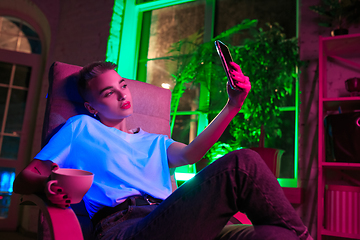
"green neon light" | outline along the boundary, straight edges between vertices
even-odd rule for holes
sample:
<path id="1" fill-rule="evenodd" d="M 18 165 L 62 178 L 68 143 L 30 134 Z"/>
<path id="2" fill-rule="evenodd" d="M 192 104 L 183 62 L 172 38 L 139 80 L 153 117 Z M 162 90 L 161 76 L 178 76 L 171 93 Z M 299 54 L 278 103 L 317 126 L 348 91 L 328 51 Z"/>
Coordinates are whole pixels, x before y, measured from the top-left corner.
<path id="1" fill-rule="evenodd" d="M 296 188 L 297 186 L 297 180 L 295 179 L 287 179 L 283 178 L 281 179 L 279 178 L 277 179 L 281 187 L 287 187 Z M 175 172 L 175 179 L 178 181 L 185 181 L 189 180 L 195 176 L 195 173 L 191 173 Z"/>
<path id="2" fill-rule="evenodd" d="M 281 187 L 297 188 L 298 186 L 297 179 L 293 178 L 279 178 L 277 179 Z"/>
<path id="3" fill-rule="evenodd" d="M 297 187 L 298 179 L 298 167 L 299 141 L 299 107 L 300 103 L 299 96 L 299 79 L 297 76 L 296 80 L 295 93 L 295 108 L 296 106 L 295 115 L 295 131 L 294 150 L 294 178 L 296 181 L 296 186 L 294 187 Z"/>
<path id="4" fill-rule="evenodd" d="M 277 179 L 281 187 L 287 187 L 296 188 L 297 186 L 297 180 L 295 179 L 291 179 L 279 178 Z M 185 181 L 189 180 L 195 176 L 195 173 L 191 173 L 175 172 L 175 179 L 178 181 Z"/>
<path id="5" fill-rule="evenodd" d="M 110 25 L 109 37 L 108 38 L 106 56 L 106 61 L 112 62 L 114 63 L 118 63 L 119 56 L 120 52 L 120 46 L 121 34 L 123 26 L 124 5 L 124 1 L 122 0 L 115 0 L 113 8 L 113 12 L 112 19 Z"/>
<path id="6" fill-rule="evenodd" d="M 175 179 L 178 181 L 185 181 L 189 180 L 195 176 L 195 174 L 193 173 L 183 173 L 175 172 Z"/>

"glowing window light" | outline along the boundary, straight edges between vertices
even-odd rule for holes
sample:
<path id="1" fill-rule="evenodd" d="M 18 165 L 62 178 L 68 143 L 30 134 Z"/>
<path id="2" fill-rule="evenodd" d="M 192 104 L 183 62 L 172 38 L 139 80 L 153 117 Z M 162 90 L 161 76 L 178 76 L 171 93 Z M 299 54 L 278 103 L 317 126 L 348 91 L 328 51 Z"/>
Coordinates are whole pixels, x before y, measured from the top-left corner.
<path id="1" fill-rule="evenodd" d="M 169 89 L 170 89 L 171 85 L 167 83 L 163 83 L 161 84 L 162 88 Z"/>
<path id="2" fill-rule="evenodd" d="M 106 56 L 106 61 L 112 62 L 114 63 L 118 63 L 119 54 L 120 48 L 121 33 L 123 25 L 123 17 L 124 5 L 123 1 L 119 0 L 115 0 L 114 4 L 113 11 L 112 19 L 110 24 L 109 39 L 108 37 Z"/>
<path id="3" fill-rule="evenodd" d="M 183 173 L 175 172 L 175 179 L 178 181 L 185 181 L 189 180 L 195 176 L 195 173 Z"/>

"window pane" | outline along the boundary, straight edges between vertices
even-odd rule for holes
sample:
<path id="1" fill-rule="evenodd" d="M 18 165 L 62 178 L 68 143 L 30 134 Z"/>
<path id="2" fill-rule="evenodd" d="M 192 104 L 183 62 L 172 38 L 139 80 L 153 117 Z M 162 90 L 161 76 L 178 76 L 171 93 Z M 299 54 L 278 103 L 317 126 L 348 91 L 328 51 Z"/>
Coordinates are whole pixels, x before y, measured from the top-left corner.
<path id="1" fill-rule="evenodd" d="M 37 54 L 41 54 L 41 49 L 42 51 L 41 44 L 40 40 L 36 39 L 28 39 L 29 45 L 30 43 L 31 51 L 31 52 Z"/>
<path id="2" fill-rule="evenodd" d="M 294 105 L 296 105 L 295 100 L 295 95 L 297 94 L 296 91 L 296 78 L 293 78 L 292 87 L 291 92 L 288 91 L 285 98 L 284 98 L 282 103 L 284 103 L 278 107 L 296 106 Z"/>
<path id="3" fill-rule="evenodd" d="M 280 118 L 282 119 L 282 123 L 279 127 L 283 136 L 279 137 L 276 134 L 268 133 L 267 139 L 265 139 L 265 147 L 276 148 L 281 149 L 285 151 L 281 159 L 280 178 L 294 178 L 294 147 L 296 139 L 295 138 L 295 111 L 284 111 L 280 113 L 279 119 Z M 271 137 L 275 135 L 277 137 Z"/>
<path id="4" fill-rule="evenodd" d="M 31 67 L 20 65 L 16 65 L 15 74 L 14 78 L 13 85 L 18 86 L 24 87 L 28 88 L 31 74 Z"/>
<path id="5" fill-rule="evenodd" d="M 180 100 L 179 105 L 177 111 L 195 111 L 198 109 L 199 89 L 199 85 L 193 85 L 190 83 L 186 84 L 185 83 L 186 88 Z"/>
<path id="6" fill-rule="evenodd" d="M 219 111 L 224 107 L 227 102 L 228 98 L 227 89 L 226 87 L 227 81 L 219 81 L 219 79 L 212 78 L 211 81 L 211 85 L 209 90 L 210 94 L 210 99 L 209 110 L 212 111 Z M 223 74 L 226 78 L 225 72 L 220 73 Z"/>
<path id="7" fill-rule="evenodd" d="M 29 41 L 26 37 L 19 37 L 19 46 L 17 50 L 20 52 L 29 53 L 33 52 L 31 51 L 31 47 Z"/>
<path id="8" fill-rule="evenodd" d="M 296 1 L 292 1 L 274 0 L 270 1 L 266 0 L 217 0 L 216 3 L 215 32 L 215 36 L 219 35 L 222 32 L 240 23 L 245 19 L 258 19 L 258 27 L 266 28 L 266 23 L 268 22 L 272 23 L 278 22 L 284 29 L 287 38 L 296 37 Z M 238 35 L 233 37 L 231 44 L 236 45 L 243 36 Z"/>
<path id="9" fill-rule="evenodd" d="M 0 126 L 2 126 L 4 114 L 6 101 L 7 96 L 8 92 L 8 89 L 3 87 L 0 87 Z"/>
<path id="10" fill-rule="evenodd" d="M 10 204 L 10 198 L 12 194 L 13 190 L 13 182 L 15 178 L 15 169 L 11 168 L 0 168 L 0 219 L 3 219 L 8 217 L 8 212 Z"/>
<path id="11" fill-rule="evenodd" d="M 0 17 L 1 25 L 0 33 L 1 32 L 6 33 L 13 36 L 17 36 L 19 33 L 19 26 L 20 24 L 18 20 L 14 18 L 8 17 Z"/>
<path id="12" fill-rule="evenodd" d="M 0 62 L 0 83 L 7 84 L 9 84 L 11 75 L 12 64 L 3 62 Z"/>
<path id="13" fill-rule="evenodd" d="M 9 35 L 6 33 L 4 33 L 0 32 L 0 48 L 2 49 L 14 51 L 16 50 L 17 42 L 18 37 L 16 36 Z"/>
<path id="14" fill-rule="evenodd" d="M 5 130 L 6 133 L 11 133 L 20 135 L 21 133 L 22 126 L 24 115 L 26 103 L 27 93 L 27 91 L 23 90 L 13 89 L 11 92 L 10 104 L 9 107 Z"/>
<path id="15" fill-rule="evenodd" d="M 146 81 L 154 85 L 159 86 L 168 85 L 174 94 L 178 88 L 174 88 L 176 81 L 181 73 L 181 67 L 190 59 L 194 44 L 198 44 L 202 42 L 202 38 L 204 23 L 204 17 L 205 5 L 203 1 L 195 2 L 173 6 L 151 11 L 151 21 L 148 46 L 147 59 L 151 59 L 146 64 Z M 197 110 L 198 85 L 194 86 L 183 84 L 192 89 L 187 88 L 180 101 L 179 110 Z M 146 59 L 140 59 L 140 62 L 147 62 Z M 178 44 L 180 40 L 185 44 L 182 45 Z"/>
<path id="16" fill-rule="evenodd" d="M 13 159 L 17 159 L 18 152 L 20 141 L 20 137 L 12 137 L 4 136 L 1 148 L 1 152 L 0 157 L 2 158 Z"/>
<path id="17" fill-rule="evenodd" d="M 176 116 L 174 128 L 172 134 L 172 138 L 176 141 L 178 141 L 187 144 L 196 136 L 198 119 L 197 115 L 179 115 L 177 116 Z"/>
<path id="18" fill-rule="evenodd" d="M 23 22 L 22 25 L 22 29 L 21 27 L 22 32 L 26 35 L 25 36 L 33 38 L 37 38 L 38 39 L 39 37 L 35 30 L 29 25 Z"/>
<path id="19" fill-rule="evenodd" d="M 0 16 L 0 48 L 9 50 L 22 52 L 27 53 L 32 53 L 41 54 L 41 43 L 38 35 L 34 29 L 27 23 L 17 18 L 6 16 Z"/>

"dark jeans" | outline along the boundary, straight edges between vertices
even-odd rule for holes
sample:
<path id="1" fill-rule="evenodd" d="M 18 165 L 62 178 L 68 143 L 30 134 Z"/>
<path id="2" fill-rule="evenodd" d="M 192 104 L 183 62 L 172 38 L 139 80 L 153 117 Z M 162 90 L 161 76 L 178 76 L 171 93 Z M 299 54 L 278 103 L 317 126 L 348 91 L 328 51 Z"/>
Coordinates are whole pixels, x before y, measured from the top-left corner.
<path id="1" fill-rule="evenodd" d="M 111 215 L 101 221 L 95 228 L 95 233 L 99 239 L 138 240 L 174 240 L 178 240 L 249 239 L 312 239 L 303 223 L 285 196 L 276 179 L 258 154 L 250 149 L 243 149 L 226 155 L 205 168 L 193 178 L 181 186 L 159 205 L 139 206 L 131 206 L 126 210 Z M 254 226 L 234 225 L 226 225 L 229 219 L 238 211 L 245 213 L 252 222 Z"/>

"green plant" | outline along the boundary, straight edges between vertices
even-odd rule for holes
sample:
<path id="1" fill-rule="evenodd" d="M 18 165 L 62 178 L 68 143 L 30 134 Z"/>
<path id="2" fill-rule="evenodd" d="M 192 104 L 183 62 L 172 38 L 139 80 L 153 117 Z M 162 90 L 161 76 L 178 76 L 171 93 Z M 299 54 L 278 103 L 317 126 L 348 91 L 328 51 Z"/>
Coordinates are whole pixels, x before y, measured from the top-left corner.
<path id="1" fill-rule="evenodd" d="M 208 151 L 204 157 L 205 159 L 209 159 L 209 164 L 210 164 L 219 158 L 232 151 L 235 150 L 234 147 L 227 143 L 224 143 L 219 141 L 214 144 L 212 148 Z"/>
<path id="2" fill-rule="evenodd" d="M 322 17 L 319 23 L 320 26 L 330 27 L 334 29 L 338 28 L 339 29 L 348 27 L 352 25 L 360 23 L 360 0 L 322 0 L 320 4 L 308 7 L 313 11 L 317 13 Z"/>
<path id="3" fill-rule="evenodd" d="M 214 38 L 209 42 L 202 43 L 203 29 L 185 39 L 183 39 L 173 44 L 169 52 L 172 55 L 161 59 L 168 59 L 176 63 L 176 74 L 172 75 L 175 85 L 172 91 L 171 111 L 176 114 L 179 104 L 179 102 L 186 88 L 190 88 L 194 85 L 199 84 L 211 90 L 214 84 L 221 84 L 221 89 L 225 89 L 226 77 L 218 58 L 214 45 L 214 41 L 219 39 L 224 40 L 228 39 L 232 35 L 255 27 L 257 23 L 257 20 L 244 19 L 243 22 L 222 33 Z M 173 128 L 175 121 L 175 117 L 172 118 L 171 128 Z M 205 111 L 209 111 L 209 109 L 201 109 Z M 223 99 L 227 99 L 225 95 Z"/>
<path id="4" fill-rule="evenodd" d="M 252 88 L 242 108 L 243 114 L 233 120 L 232 125 L 232 134 L 242 146 L 250 147 L 258 145 L 262 125 L 266 134 L 266 138 L 274 138 L 277 136 L 281 137 L 282 134 L 280 126 L 283 122 L 279 117 L 280 111 L 280 107 L 291 106 L 295 105 L 293 94 L 295 80 L 298 75 L 297 68 L 301 63 L 299 59 L 298 50 L 297 39 L 287 39 L 283 31 L 282 27 L 277 24 L 268 25 L 268 30 L 259 29 L 258 31 L 253 31 L 252 38 L 246 40 L 244 45 L 230 47 L 234 54 L 234 59 L 241 67 L 244 74 L 250 78 Z"/>

